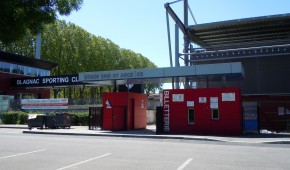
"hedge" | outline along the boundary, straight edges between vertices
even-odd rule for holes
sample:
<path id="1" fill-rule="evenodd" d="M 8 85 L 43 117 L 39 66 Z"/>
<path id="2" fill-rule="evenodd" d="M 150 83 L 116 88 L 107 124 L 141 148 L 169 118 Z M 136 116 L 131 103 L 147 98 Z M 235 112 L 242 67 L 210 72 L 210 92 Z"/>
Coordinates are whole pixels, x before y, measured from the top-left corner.
<path id="1" fill-rule="evenodd" d="M 1 114 L 1 119 L 3 124 L 27 124 L 27 119 L 28 113 L 21 111 L 7 111 L 9 112 L 5 112 Z"/>
<path id="2" fill-rule="evenodd" d="M 2 123 L 3 124 L 27 124 L 28 113 L 29 114 L 40 114 L 42 113 L 31 112 L 15 111 L 9 111 L 1 113 L 0 112 L 0 116 Z M 73 115 L 72 116 L 72 120 L 71 125 L 74 126 L 88 126 L 88 117 L 89 113 L 87 112 L 74 112 L 69 114 Z M 50 113 L 50 115 L 54 115 L 56 113 Z"/>
<path id="3" fill-rule="evenodd" d="M 75 112 L 71 113 L 72 115 L 72 122 L 71 122 L 73 126 L 88 126 L 89 113 L 87 112 Z"/>

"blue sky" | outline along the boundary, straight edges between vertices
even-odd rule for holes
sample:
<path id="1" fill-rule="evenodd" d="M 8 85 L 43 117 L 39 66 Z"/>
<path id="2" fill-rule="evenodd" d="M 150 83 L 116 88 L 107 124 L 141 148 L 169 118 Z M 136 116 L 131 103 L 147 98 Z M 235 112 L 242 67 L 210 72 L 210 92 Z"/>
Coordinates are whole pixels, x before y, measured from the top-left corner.
<path id="1" fill-rule="evenodd" d="M 58 17 L 81 27 L 94 35 L 109 39 L 122 48 L 129 49 L 148 58 L 159 67 L 170 67 L 169 57 L 166 20 L 166 15 L 164 5 L 165 3 L 174 1 L 160 0 L 84 0 L 84 3 L 81 9 L 67 17 Z M 252 17 L 290 13 L 290 0 L 188 0 L 190 6 L 198 23 L 198 24 L 212 22 Z M 183 20 L 183 2 L 180 2 L 170 5 L 179 16 Z M 170 21 L 172 44 L 174 42 L 174 24 L 171 18 Z M 189 17 L 189 24 L 192 25 L 194 24 L 190 16 Z M 180 41 L 180 46 L 182 46 L 182 41 Z"/>

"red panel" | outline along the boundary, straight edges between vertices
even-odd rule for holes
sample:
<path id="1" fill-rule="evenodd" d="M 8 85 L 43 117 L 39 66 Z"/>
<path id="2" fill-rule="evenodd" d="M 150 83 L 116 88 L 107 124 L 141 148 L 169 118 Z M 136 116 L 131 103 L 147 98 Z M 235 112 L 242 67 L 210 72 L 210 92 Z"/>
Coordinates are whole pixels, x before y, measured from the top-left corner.
<path id="1" fill-rule="evenodd" d="M 128 101 L 128 110 L 127 123 L 128 121 L 127 125 L 127 129 L 129 129 L 127 130 L 134 129 L 134 114 L 135 102 L 134 98 L 130 98 Z"/>
<path id="2" fill-rule="evenodd" d="M 112 106 L 114 103 L 113 99 L 114 99 L 112 94 L 110 93 L 103 93 L 103 122 L 102 126 L 103 125 L 102 129 L 105 130 L 111 130 L 113 129 L 112 124 L 112 119 L 113 121 L 112 114 Z M 109 103 L 107 104 L 106 102 L 108 101 Z"/>
<path id="3" fill-rule="evenodd" d="M 102 127 L 103 125 L 102 129 L 105 130 L 111 130 L 113 129 L 112 124 L 112 109 L 104 109 L 103 112 L 103 120 Z"/>
<path id="4" fill-rule="evenodd" d="M 113 117 L 112 122 L 113 120 L 112 125 L 112 130 L 125 130 L 125 108 L 123 107 L 113 107 L 112 110 L 112 117 L 113 115 L 112 119 Z"/>
<path id="5" fill-rule="evenodd" d="M 147 99 L 145 94 L 134 93 L 124 92 L 118 92 L 116 93 L 103 93 L 103 129 L 106 130 L 126 130 L 135 129 L 146 128 L 147 120 L 147 116 L 146 112 L 147 106 Z M 112 108 L 108 108 L 108 104 L 106 104 L 108 101 L 111 107 Z M 117 108 L 122 108 L 123 112 L 122 114 L 120 110 L 120 109 Z"/>
<path id="6" fill-rule="evenodd" d="M 167 102 L 169 104 L 169 117 L 170 129 L 169 133 L 176 133 L 199 134 L 222 135 L 240 135 L 242 131 L 241 116 L 241 99 L 239 89 L 233 88 L 216 88 L 212 89 L 183 89 L 169 90 L 169 98 L 164 98 L 167 95 L 163 95 L 164 109 L 165 111 Z M 211 97 L 217 98 L 218 100 L 219 119 L 217 120 L 212 119 Z M 235 101 L 222 101 L 222 93 L 235 93 Z M 188 108 L 194 108 L 194 124 L 188 124 Z M 193 103 L 194 101 L 194 106 L 190 106 L 187 102 Z M 173 97 L 174 93 L 176 98 L 173 102 Z M 166 122 L 166 118 L 164 120 L 164 125 Z M 164 115 L 166 117 L 166 111 L 165 112 Z M 183 95 L 183 97 L 177 97 Z"/>
<path id="7" fill-rule="evenodd" d="M 134 98 L 134 129 L 142 129 L 146 128 L 147 124 L 147 115 L 146 111 L 147 107 L 147 98 L 145 94 L 133 93 L 129 94 Z"/>

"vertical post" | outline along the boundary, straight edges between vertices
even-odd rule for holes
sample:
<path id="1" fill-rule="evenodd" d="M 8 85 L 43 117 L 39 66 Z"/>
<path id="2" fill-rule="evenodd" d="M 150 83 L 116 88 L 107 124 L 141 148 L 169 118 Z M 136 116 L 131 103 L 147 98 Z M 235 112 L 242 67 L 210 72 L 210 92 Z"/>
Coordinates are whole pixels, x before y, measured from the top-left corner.
<path id="1" fill-rule="evenodd" d="M 226 81 L 227 83 L 226 79 L 226 76 L 224 74 L 222 77 L 222 84 L 225 89 L 226 86 Z"/>
<path id="2" fill-rule="evenodd" d="M 170 63 L 170 67 L 173 67 L 172 56 L 171 41 L 170 33 L 169 20 L 169 15 L 167 11 L 166 10 L 166 14 L 167 28 L 168 38 L 169 52 Z M 174 89 L 174 78 L 172 78 L 172 89 Z"/>
<path id="3" fill-rule="evenodd" d="M 179 28 L 177 24 L 175 24 L 175 67 L 179 67 L 180 66 L 179 59 Z M 179 86 L 179 77 L 176 77 L 175 80 L 175 88 L 177 89 L 181 88 Z"/>
<path id="4" fill-rule="evenodd" d="M 184 58 L 185 66 L 188 66 L 189 64 L 189 58 L 188 53 L 187 55 L 189 49 L 188 48 L 189 44 L 188 35 L 186 34 L 184 34 L 184 54 L 185 52 Z M 188 0 L 184 0 L 184 25 L 187 29 L 188 25 Z M 189 79 L 187 78 L 185 78 L 185 87 L 186 89 L 189 88 Z"/>
<path id="5" fill-rule="evenodd" d="M 173 66 L 172 57 L 171 40 L 170 32 L 169 21 L 169 16 L 167 11 L 166 10 L 166 15 L 167 25 L 167 29 L 168 39 L 169 53 L 170 63 L 170 67 L 172 67 Z"/>
<path id="6" fill-rule="evenodd" d="M 117 85 L 116 80 L 113 80 L 113 92 L 117 92 Z"/>

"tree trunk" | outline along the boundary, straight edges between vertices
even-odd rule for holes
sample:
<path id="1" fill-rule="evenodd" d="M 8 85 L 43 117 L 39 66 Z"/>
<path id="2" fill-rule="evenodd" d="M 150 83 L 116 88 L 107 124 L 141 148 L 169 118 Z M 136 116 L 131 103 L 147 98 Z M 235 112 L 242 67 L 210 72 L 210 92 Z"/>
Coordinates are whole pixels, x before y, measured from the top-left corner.
<path id="1" fill-rule="evenodd" d="M 54 94 L 54 98 L 59 98 L 57 97 L 59 90 L 59 89 L 53 89 Z"/>
<path id="2" fill-rule="evenodd" d="M 84 91 L 85 87 L 83 85 L 80 89 L 80 98 L 84 98 Z"/>

